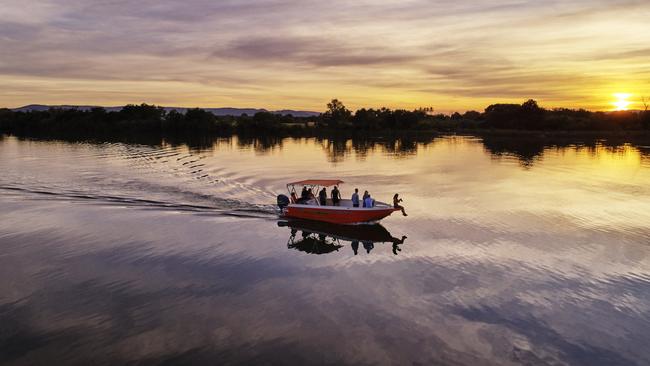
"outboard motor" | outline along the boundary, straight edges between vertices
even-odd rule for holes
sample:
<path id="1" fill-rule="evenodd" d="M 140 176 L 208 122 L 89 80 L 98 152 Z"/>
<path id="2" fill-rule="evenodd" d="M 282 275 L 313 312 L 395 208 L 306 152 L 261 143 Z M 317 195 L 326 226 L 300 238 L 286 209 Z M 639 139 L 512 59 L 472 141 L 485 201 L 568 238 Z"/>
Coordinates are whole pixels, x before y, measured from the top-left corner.
<path id="1" fill-rule="evenodd" d="M 282 210 L 287 207 L 290 203 L 290 198 L 285 195 L 281 194 L 277 196 L 277 203 L 278 207 Z"/>

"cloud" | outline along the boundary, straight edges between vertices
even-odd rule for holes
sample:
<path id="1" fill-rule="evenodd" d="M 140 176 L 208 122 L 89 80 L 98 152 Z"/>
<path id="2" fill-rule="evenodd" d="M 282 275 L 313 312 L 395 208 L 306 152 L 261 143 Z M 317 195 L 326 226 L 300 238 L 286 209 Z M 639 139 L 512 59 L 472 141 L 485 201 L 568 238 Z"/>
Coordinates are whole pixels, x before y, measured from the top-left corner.
<path id="1" fill-rule="evenodd" d="M 314 37 L 262 37 L 258 38 L 249 38 L 237 40 L 224 49 L 213 53 L 214 57 L 231 58 L 267 62 L 271 61 L 290 62 L 324 67 L 335 66 L 365 66 L 401 63 L 418 59 L 418 55 L 396 54 L 391 49 L 370 48 L 348 44 L 344 42 Z"/>
<path id="2" fill-rule="evenodd" d="M 196 0 L 181 3 L 169 0 L 123 1 L 51 0 L 47 1 L 8 1 L 0 11 L 0 48 L 6 50 L 0 59 L 0 83 L 16 85 L 18 80 L 47 78 L 69 82 L 93 81 L 99 90 L 110 89 L 115 80 L 147 83 L 167 80 L 182 83 L 190 93 L 176 96 L 179 105 L 189 101 L 185 95 L 201 96 L 201 100 L 223 95 L 249 100 L 268 108 L 316 108 L 333 95 L 343 98 L 353 107 L 365 103 L 391 103 L 404 107 L 417 104 L 438 105 L 438 110 L 482 107 L 483 99 L 544 97 L 564 105 L 583 99 L 584 94 L 592 94 L 584 107 L 603 104 L 603 96 L 613 88 L 625 88 L 631 94 L 643 93 L 642 80 L 650 79 L 646 60 L 649 50 L 640 36 L 648 31 L 645 15 L 650 5 L 642 1 L 591 1 L 581 0 L 540 2 L 520 0 L 505 0 L 489 3 L 473 0 L 449 1 L 384 1 L 330 2 L 283 0 L 210 1 Z M 16 91 L 2 103 L 15 105 L 36 102 L 54 102 L 55 97 L 46 93 Z M 231 83 L 246 85 L 252 92 L 233 93 Z M 114 104 L 119 99 L 115 94 L 105 93 L 106 104 Z M 84 103 L 81 93 L 78 100 L 58 100 L 67 103 Z M 455 98 L 455 104 L 439 105 Z"/>

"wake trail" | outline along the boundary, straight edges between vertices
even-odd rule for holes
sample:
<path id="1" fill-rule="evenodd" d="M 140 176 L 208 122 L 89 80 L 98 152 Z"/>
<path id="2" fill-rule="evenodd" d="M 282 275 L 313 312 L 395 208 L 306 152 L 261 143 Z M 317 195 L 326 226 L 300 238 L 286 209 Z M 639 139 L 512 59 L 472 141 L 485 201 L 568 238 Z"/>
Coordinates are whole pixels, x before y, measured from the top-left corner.
<path id="1" fill-rule="evenodd" d="M 66 145 L 52 153 L 47 150 L 38 152 L 39 145 L 35 146 L 34 158 L 16 154 L 7 157 L 6 162 L 21 161 L 21 170 L 11 169 L 0 180 L 0 190 L 17 193 L 27 198 L 76 201 L 157 209 L 258 218 L 276 217 L 275 204 L 256 204 L 251 202 L 275 202 L 275 193 L 264 187 L 257 185 L 255 179 L 243 181 L 239 173 L 229 170 L 218 155 L 197 152 L 182 146 L 155 146 L 114 143 Z"/>
<path id="2" fill-rule="evenodd" d="M 246 218 L 274 219 L 278 216 L 274 205 L 252 204 L 236 200 L 212 197 L 212 202 L 218 203 L 214 205 L 209 205 L 191 204 L 130 197 L 110 195 L 100 195 L 76 192 L 55 191 L 39 189 L 34 189 L 10 186 L 0 186 L 0 190 L 14 192 L 18 192 L 24 195 L 32 195 L 39 199 L 59 200 L 85 202 L 93 202 L 108 205 L 117 205 L 137 208 L 150 209 L 159 209 L 195 213 Z"/>

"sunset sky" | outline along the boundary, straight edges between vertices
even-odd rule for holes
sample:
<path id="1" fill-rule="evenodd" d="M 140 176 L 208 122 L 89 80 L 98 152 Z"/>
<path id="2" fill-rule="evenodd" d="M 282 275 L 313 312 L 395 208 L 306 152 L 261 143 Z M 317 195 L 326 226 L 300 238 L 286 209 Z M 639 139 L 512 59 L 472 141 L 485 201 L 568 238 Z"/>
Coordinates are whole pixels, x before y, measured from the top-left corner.
<path id="1" fill-rule="evenodd" d="M 16 107 L 31 103 L 115 105 L 145 102 L 171 106 L 288 108 L 321 111 L 332 97 L 340 98 L 349 108 L 370 107 L 412 108 L 431 106 L 441 112 L 480 110 L 494 102 L 520 102 L 533 97 L 543 106 L 614 110 L 618 94 L 629 94 L 630 108 L 642 108 L 640 97 L 650 94 L 650 0 L 481 1 L 477 0 L 300 1 L 286 0 L 156 0 L 126 1 L 54 0 L 50 1 L 4 0 L 0 9 L 0 107 Z"/>

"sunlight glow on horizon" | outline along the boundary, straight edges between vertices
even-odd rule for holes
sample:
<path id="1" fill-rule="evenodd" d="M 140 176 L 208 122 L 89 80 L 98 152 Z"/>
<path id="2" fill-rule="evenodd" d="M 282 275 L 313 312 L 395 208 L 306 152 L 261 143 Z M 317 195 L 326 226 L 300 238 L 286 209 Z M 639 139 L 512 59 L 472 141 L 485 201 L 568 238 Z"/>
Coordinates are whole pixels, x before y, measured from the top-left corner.
<path id="1" fill-rule="evenodd" d="M 627 99 L 631 97 L 631 94 L 627 93 L 617 93 L 613 94 L 617 99 L 618 100 L 612 103 L 616 108 L 615 111 L 626 111 L 630 105 L 632 103 Z"/>

